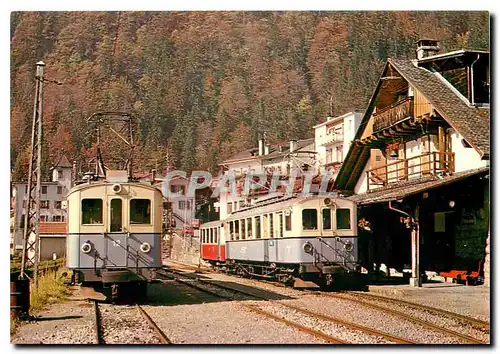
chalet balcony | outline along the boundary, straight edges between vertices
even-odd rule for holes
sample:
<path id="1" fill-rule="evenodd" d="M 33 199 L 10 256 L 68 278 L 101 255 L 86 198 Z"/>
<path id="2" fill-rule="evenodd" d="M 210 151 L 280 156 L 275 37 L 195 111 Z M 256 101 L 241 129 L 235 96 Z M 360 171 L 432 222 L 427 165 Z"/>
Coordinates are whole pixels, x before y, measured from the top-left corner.
<path id="1" fill-rule="evenodd" d="M 397 160 L 382 166 L 377 167 L 367 171 L 368 190 L 378 187 L 384 187 L 397 182 L 410 180 L 432 175 L 444 175 L 453 173 L 455 170 L 455 157 L 454 153 L 448 152 L 431 152 L 405 159 Z"/>
<path id="2" fill-rule="evenodd" d="M 380 110 L 373 114 L 373 131 L 376 132 L 389 127 L 398 122 L 408 117 L 413 116 L 413 97 L 408 97 Z"/>

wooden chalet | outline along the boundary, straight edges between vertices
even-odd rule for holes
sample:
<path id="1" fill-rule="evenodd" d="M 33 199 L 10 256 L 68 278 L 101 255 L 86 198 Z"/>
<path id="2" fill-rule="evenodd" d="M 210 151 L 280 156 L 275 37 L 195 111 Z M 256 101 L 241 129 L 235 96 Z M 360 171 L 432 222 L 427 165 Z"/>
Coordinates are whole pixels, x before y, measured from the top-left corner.
<path id="1" fill-rule="evenodd" d="M 368 269 L 373 263 L 391 265 L 400 269 L 412 265 L 412 284 L 419 286 L 421 273 L 431 270 L 438 273 L 452 269 L 483 269 L 486 240 L 489 228 L 489 167 L 490 145 L 489 80 L 489 52 L 473 50 L 461 50 L 437 55 L 438 41 L 423 40 L 418 43 L 417 60 L 401 59 L 388 59 L 344 162 L 335 181 L 335 190 L 356 201 L 360 206 L 361 218 L 371 223 L 369 239 L 361 249 L 365 249 Z M 416 221 L 414 229 L 400 221 L 407 216 Z"/>

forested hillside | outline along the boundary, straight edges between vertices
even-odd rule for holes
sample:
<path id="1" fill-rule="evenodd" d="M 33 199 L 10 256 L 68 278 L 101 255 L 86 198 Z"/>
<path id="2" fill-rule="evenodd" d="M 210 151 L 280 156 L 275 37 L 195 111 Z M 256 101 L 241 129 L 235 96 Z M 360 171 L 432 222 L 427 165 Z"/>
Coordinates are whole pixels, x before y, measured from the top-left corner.
<path id="1" fill-rule="evenodd" d="M 440 40 L 442 52 L 462 48 L 489 49 L 489 14 L 484 12 L 176 12 L 20 12 L 11 14 L 11 161 L 15 180 L 26 176 L 33 109 L 35 63 L 41 59 L 46 63 L 45 74 L 48 79 L 61 81 L 64 85 L 47 84 L 44 91 L 44 132 L 45 170 L 63 152 L 71 159 L 78 160 L 82 170 L 87 170 L 93 142 L 85 124 L 85 119 L 97 110 L 116 110 L 132 112 L 140 121 L 139 137 L 141 146 L 135 160 L 134 169 L 142 172 L 156 165 L 162 169 L 166 167 L 165 156 L 168 148 L 172 168 L 215 170 L 217 162 L 240 150 L 256 145 L 259 134 L 265 132 L 270 143 L 313 136 L 312 126 L 330 114 L 339 115 L 354 110 L 364 111 L 387 57 L 414 57 L 416 41 L 421 38 L 434 38 Z"/>

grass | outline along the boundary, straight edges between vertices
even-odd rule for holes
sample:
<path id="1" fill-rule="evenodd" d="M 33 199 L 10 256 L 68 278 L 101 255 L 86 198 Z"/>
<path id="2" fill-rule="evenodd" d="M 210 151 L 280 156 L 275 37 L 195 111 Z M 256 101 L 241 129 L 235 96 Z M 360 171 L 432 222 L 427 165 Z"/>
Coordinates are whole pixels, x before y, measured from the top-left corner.
<path id="1" fill-rule="evenodd" d="M 70 293 L 68 288 L 64 283 L 65 278 L 63 275 L 64 272 L 68 272 L 68 269 L 60 268 L 57 272 L 54 270 L 49 270 L 39 275 L 38 282 L 38 289 L 34 288 L 32 283 L 30 287 L 30 314 L 35 314 L 41 311 L 48 305 L 64 301 Z M 10 319 L 10 335 L 13 336 L 20 322 L 19 320 L 11 316 Z"/>
<path id="2" fill-rule="evenodd" d="M 52 270 L 48 271 L 43 275 L 39 276 L 38 283 L 38 289 L 31 288 L 30 293 L 30 311 L 34 313 L 38 312 L 44 309 L 47 305 L 60 302 L 66 299 L 69 294 L 69 290 L 64 283 L 64 278 L 61 274 L 66 270 L 61 269 L 56 272 Z"/>

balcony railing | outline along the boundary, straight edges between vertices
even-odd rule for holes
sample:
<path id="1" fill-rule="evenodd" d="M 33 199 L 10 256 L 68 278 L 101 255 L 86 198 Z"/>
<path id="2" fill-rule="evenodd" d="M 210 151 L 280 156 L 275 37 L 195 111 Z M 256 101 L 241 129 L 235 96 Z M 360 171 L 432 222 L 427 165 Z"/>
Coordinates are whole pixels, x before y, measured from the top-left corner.
<path id="1" fill-rule="evenodd" d="M 340 142 L 343 142 L 344 138 L 343 134 L 335 134 L 331 133 L 333 134 L 327 134 L 323 140 L 322 144 L 320 145 L 327 145 Z"/>
<path id="2" fill-rule="evenodd" d="M 421 178 L 425 176 L 452 173 L 455 171 L 455 157 L 454 153 L 448 152 L 430 152 L 421 155 L 402 160 L 398 160 L 376 168 L 367 171 L 367 176 L 368 190 L 373 186 L 386 186 L 395 182 Z"/>
<path id="3" fill-rule="evenodd" d="M 389 106 L 373 114 L 373 131 L 375 132 L 388 127 L 401 120 L 407 117 L 411 117 L 413 114 L 413 97 L 408 97 Z"/>

